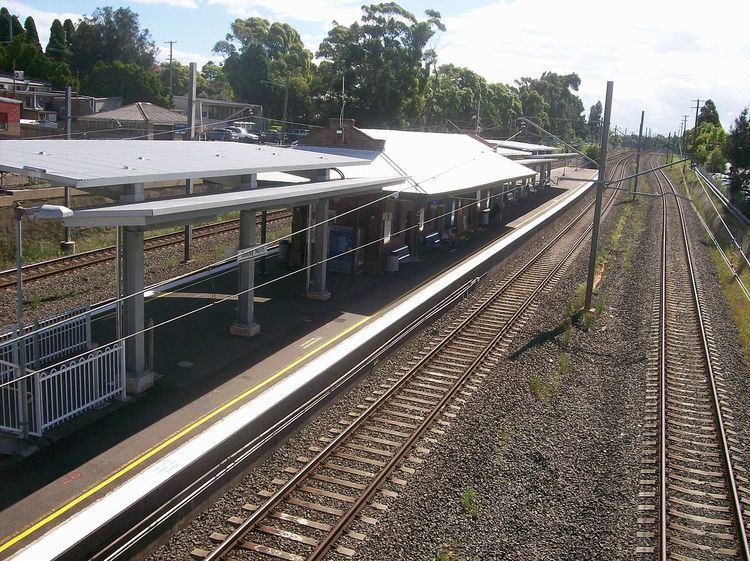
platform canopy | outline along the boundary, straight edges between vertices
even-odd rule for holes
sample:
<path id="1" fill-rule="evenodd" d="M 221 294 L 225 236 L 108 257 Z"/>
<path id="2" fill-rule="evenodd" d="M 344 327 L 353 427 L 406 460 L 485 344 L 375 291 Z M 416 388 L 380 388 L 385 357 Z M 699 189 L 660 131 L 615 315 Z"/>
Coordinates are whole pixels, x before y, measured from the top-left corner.
<path id="1" fill-rule="evenodd" d="M 400 191 L 406 194 L 424 194 L 430 196 L 455 195 L 535 176 L 535 172 L 497 153 L 490 147 L 470 135 L 374 129 L 358 129 L 371 138 L 385 141 L 384 151 L 308 146 L 299 146 L 300 151 L 322 151 L 329 154 L 346 155 L 368 160 L 370 165 L 361 165 L 343 170 L 347 177 L 366 177 L 399 174 L 410 177 L 401 184 L 384 187 L 385 191 Z"/>
<path id="2" fill-rule="evenodd" d="M 508 140 L 493 140 L 487 139 L 486 142 L 493 144 L 499 147 L 535 153 L 546 152 L 553 152 L 557 150 L 557 148 L 552 146 L 516 141 Z"/>
<path id="3" fill-rule="evenodd" d="M 283 172 L 335 168 L 368 163 L 351 157 L 322 154 L 284 148 L 231 142 L 208 142 L 124 140 L 3 140 L 0 152 L 0 170 L 45 179 L 55 185 L 70 186 L 83 189 L 128 184 L 172 180 L 205 179 L 246 175 L 265 172 Z"/>
<path id="4" fill-rule="evenodd" d="M 129 226 L 151 228 L 190 223 L 208 219 L 224 213 L 242 210 L 260 210 L 313 202 L 322 199 L 382 191 L 384 187 L 402 183 L 405 177 L 388 177 L 357 179 L 339 179 L 276 187 L 254 189 L 168 199 L 154 200 L 74 210 L 72 215 L 64 219 L 65 226 L 87 227 L 108 226 Z"/>

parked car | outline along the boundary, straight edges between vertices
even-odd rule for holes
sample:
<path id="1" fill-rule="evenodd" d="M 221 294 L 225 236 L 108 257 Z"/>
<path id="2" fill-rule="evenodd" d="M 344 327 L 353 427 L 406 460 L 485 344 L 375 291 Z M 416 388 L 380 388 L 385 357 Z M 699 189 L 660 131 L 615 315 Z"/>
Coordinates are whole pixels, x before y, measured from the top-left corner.
<path id="1" fill-rule="evenodd" d="M 224 128 L 220 128 L 218 129 L 213 129 L 207 133 L 207 140 L 214 141 L 234 141 L 238 140 L 238 135 L 234 132 L 228 129 Z"/>
<path id="2" fill-rule="evenodd" d="M 253 133 L 249 132 L 246 128 L 238 126 L 229 126 L 231 127 L 226 127 L 226 129 L 236 134 L 239 141 L 243 142 L 256 143 L 260 141 L 259 136 Z"/>

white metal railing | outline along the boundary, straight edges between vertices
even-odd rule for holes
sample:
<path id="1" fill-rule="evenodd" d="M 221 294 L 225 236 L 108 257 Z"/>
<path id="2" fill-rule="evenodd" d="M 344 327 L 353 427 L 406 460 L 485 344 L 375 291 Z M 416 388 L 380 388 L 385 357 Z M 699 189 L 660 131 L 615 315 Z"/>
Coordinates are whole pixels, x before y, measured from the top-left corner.
<path id="1" fill-rule="evenodd" d="M 23 419 L 21 412 L 23 407 L 27 407 L 27 419 L 31 419 L 29 403 L 29 384 L 19 380 L 11 384 L 0 387 L 0 429 L 15 434 L 21 435 Z M 11 344 L 0 357 L 0 384 L 5 384 L 19 378 L 20 370 L 17 361 L 17 346 Z M 29 427 L 30 434 L 37 434 L 33 427 Z M 26 399 L 22 398 L 24 386 L 26 390 Z"/>
<path id="2" fill-rule="evenodd" d="M 88 307 L 79 307 L 24 327 L 24 334 L 34 333 L 23 340 L 26 352 L 26 364 L 38 369 L 49 363 L 89 348 L 91 344 L 91 314 Z M 0 360 L 6 360 L 3 355 L 9 352 L 7 347 L 16 346 L 16 336 L 17 326 L 12 326 L 10 330 L 0 335 Z"/>
<path id="3" fill-rule="evenodd" d="M 35 379 L 35 411 L 36 419 L 35 424 L 41 432 L 85 411 L 116 397 L 125 398 L 125 358 L 123 342 L 119 342 L 94 350 L 84 356 L 73 360 L 66 364 L 41 372 Z"/>

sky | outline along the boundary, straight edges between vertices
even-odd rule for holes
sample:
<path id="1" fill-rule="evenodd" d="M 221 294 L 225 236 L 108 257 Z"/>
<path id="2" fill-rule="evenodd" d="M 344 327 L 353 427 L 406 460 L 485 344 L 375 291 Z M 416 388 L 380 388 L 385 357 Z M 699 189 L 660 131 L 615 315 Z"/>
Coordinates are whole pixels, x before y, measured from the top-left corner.
<path id="1" fill-rule="evenodd" d="M 579 93 L 587 110 L 598 100 L 604 101 L 607 80 L 614 81 L 612 124 L 620 129 L 637 130 L 642 109 L 646 112 L 645 125 L 655 133 L 677 132 L 683 115 L 689 115 L 689 124 L 694 118 L 695 99 L 714 99 L 723 125 L 728 129 L 741 110 L 750 104 L 750 34 L 734 31 L 733 22 L 747 19 L 746 0 L 715 0 L 711 2 L 685 2 L 681 0 L 632 0 L 624 4 L 603 0 L 431 0 L 402 0 L 400 4 L 421 18 L 426 8 L 440 11 L 447 29 L 431 39 L 441 63 L 451 63 L 468 67 L 492 82 L 512 83 L 521 76 L 539 77 L 543 72 L 578 73 L 582 81 Z M 360 17 L 363 0 L 135 0 L 125 3 L 85 0 L 0 0 L 0 4 L 22 17 L 33 15 L 44 47 L 54 17 L 76 19 L 102 5 L 128 6 L 139 14 L 142 27 L 148 28 L 160 51 L 160 60 L 168 59 L 167 41 L 174 41 L 174 57 L 184 63 L 222 60 L 211 52 L 213 45 L 228 33 L 233 19 L 257 16 L 295 26 L 309 49 L 314 53 L 334 21 L 348 25 Z"/>

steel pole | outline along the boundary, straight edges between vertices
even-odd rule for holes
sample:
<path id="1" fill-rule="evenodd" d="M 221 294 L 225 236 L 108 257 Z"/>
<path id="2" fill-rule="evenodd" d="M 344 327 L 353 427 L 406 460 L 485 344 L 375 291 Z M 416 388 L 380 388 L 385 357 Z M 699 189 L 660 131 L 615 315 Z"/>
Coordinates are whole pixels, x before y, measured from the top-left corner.
<path id="1" fill-rule="evenodd" d="M 611 108 L 612 103 L 613 81 L 607 81 L 605 109 L 604 116 L 599 157 L 599 169 L 598 178 L 596 184 L 596 198 L 592 231 L 591 250 L 590 255 L 585 299 L 584 310 L 588 311 L 591 307 L 598 246 L 599 225 L 600 225 L 603 191 L 606 180 L 606 164 Z"/>
<path id="2" fill-rule="evenodd" d="M 26 376 L 26 347 L 24 334 L 25 330 L 24 321 L 23 285 L 22 272 L 22 227 L 21 220 L 25 210 L 18 204 L 14 209 L 15 234 L 17 313 L 17 354 L 19 378 L 19 397 L 17 401 L 21 438 L 27 438 L 29 434 L 28 397 L 28 386 Z"/>
<path id="3" fill-rule="evenodd" d="M 189 69 L 187 124 L 184 140 L 193 141 L 195 134 L 195 108 L 197 81 L 197 63 L 190 61 Z M 191 248 L 193 232 L 193 226 L 189 224 L 184 227 L 184 262 L 191 262 Z M 193 179 L 187 179 L 185 185 L 185 194 L 189 196 L 193 194 Z"/>
<path id="4" fill-rule="evenodd" d="M 644 124 L 645 111 L 642 111 L 640 124 L 638 141 L 636 159 L 636 176 L 634 179 L 633 195 L 632 195 L 635 200 L 635 193 L 638 189 L 638 177 L 642 147 L 643 126 Z"/>

